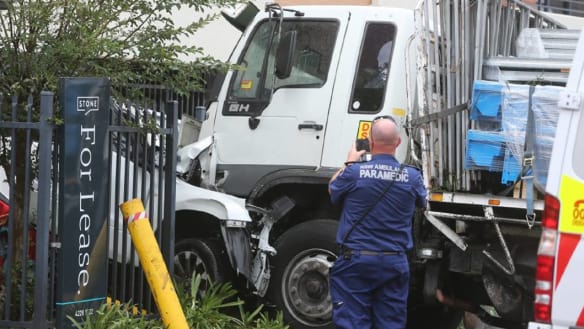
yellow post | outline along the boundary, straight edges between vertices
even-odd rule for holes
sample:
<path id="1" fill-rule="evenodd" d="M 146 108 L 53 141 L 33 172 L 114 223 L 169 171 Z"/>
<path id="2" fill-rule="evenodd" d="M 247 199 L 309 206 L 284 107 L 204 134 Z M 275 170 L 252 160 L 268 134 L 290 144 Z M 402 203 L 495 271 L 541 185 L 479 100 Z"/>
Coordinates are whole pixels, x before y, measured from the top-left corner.
<path id="1" fill-rule="evenodd" d="M 128 229 L 138 254 L 140 262 L 145 271 L 145 275 L 149 284 L 164 324 L 168 329 L 188 329 L 188 325 L 177 296 L 174 287 L 148 219 L 143 205 L 140 199 L 132 199 L 120 205 L 121 210 L 124 218 L 128 224 Z"/>

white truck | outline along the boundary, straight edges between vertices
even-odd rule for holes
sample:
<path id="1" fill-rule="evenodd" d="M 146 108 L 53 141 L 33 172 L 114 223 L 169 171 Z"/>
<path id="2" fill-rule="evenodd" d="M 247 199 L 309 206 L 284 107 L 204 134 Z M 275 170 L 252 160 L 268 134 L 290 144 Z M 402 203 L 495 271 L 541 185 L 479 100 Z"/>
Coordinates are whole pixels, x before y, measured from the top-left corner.
<path id="1" fill-rule="evenodd" d="M 252 219 L 218 218 L 205 211 L 177 206 L 176 228 L 177 236 L 176 259 L 200 266 L 191 270 L 204 271 L 214 280 L 232 279 L 236 273 L 251 291 L 280 308 L 293 328 L 332 328 L 330 298 L 328 292 L 328 271 L 338 253 L 335 238 L 339 209 L 331 205 L 326 187 L 331 176 L 345 160 L 346 152 L 355 139 L 366 138 L 371 120 L 377 115 L 392 115 L 403 129 L 398 159 L 422 168 L 429 193 L 428 208 L 413 218 L 415 247 L 411 255 L 410 326 L 414 328 L 457 328 L 464 310 L 478 315 L 484 321 L 510 328 L 526 326 L 533 314 L 534 276 L 543 204 L 530 187 L 543 185 L 538 175 L 547 169 L 545 161 L 522 162 L 525 136 L 533 132 L 519 126 L 519 143 L 509 143 L 500 128 L 500 105 L 483 107 L 476 84 L 485 80 L 501 81 L 494 98 L 508 82 L 527 85 L 530 80 L 560 85 L 565 84 L 578 34 L 520 2 L 497 0 L 451 0 L 447 1 L 419 1 L 416 10 L 369 6 L 307 6 L 285 7 L 269 3 L 263 11 L 249 3 L 228 20 L 243 32 L 229 60 L 240 67 L 217 80 L 196 142 L 180 147 L 177 171 L 185 182 L 244 199 Z M 491 83 L 478 84 L 489 94 Z M 509 144 L 520 150 L 519 155 L 512 153 Z M 537 58 L 519 58 L 520 52 Z M 535 145 L 547 145 L 537 138 Z M 491 144 L 497 144 L 495 153 L 491 151 Z M 177 185 L 177 197 L 183 193 Z"/>

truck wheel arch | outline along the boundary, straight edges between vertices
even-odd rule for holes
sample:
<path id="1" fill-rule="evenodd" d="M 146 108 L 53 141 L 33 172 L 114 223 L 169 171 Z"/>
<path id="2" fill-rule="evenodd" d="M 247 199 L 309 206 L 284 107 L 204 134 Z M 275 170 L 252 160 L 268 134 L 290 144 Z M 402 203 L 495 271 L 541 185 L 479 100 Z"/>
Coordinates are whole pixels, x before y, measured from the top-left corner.
<path id="1" fill-rule="evenodd" d="M 297 168 L 295 169 L 287 169 L 276 171 L 262 177 L 248 195 L 248 201 L 253 204 L 260 200 L 264 199 L 269 192 L 274 190 L 279 186 L 290 185 L 313 186 L 319 185 L 323 186 L 327 186 L 330 179 L 336 170 L 335 168 L 323 168 L 318 170 L 310 169 Z"/>
<path id="2" fill-rule="evenodd" d="M 266 176 L 261 179 L 250 193 L 248 199 L 249 203 L 261 206 L 269 205 L 273 201 L 284 195 L 293 200 L 295 204 L 294 208 L 286 218 L 278 219 L 272 230 L 271 240 L 275 240 L 288 229 L 305 221 L 323 218 L 338 220 L 340 213 L 340 209 L 332 205 L 329 200 L 328 187 L 328 183 L 332 174 L 335 170 L 332 167 L 327 169 L 318 171 L 305 169 L 292 169 L 279 171 Z"/>

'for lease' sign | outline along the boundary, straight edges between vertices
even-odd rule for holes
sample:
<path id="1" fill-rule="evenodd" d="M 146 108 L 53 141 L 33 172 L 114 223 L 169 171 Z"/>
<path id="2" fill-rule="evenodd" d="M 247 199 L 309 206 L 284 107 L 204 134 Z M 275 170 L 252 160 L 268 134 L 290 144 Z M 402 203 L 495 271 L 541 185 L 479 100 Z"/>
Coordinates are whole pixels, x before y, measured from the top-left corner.
<path id="1" fill-rule="evenodd" d="M 70 317 L 81 323 L 105 302 L 107 286 L 107 224 L 109 177 L 108 167 L 109 149 L 107 136 L 110 89 L 109 80 L 102 78 L 65 78 L 61 80 L 60 91 L 64 119 L 63 140 L 63 149 L 60 166 L 59 234 L 61 245 L 57 274 L 58 278 L 56 298 L 56 328 L 73 328 Z"/>

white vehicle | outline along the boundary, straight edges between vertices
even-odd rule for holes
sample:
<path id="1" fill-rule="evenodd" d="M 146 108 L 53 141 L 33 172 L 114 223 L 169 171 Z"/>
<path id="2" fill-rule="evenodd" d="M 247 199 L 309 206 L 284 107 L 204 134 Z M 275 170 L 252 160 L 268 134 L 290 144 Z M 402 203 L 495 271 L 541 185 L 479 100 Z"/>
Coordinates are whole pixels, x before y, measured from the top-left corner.
<path id="1" fill-rule="evenodd" d="M 515 176 L 509 181 L 502 181 L 503 153 L 491 157 L 491 165 L 467 164 L 475 148 L 468 146 L 469 135 L 495 123 L 485 124 L 472 117 L 475 108 L 473 83 L 484 80 L 514 82 L 522 91 L 532 79 L 562 86 L 566 81 L 578 35 L 575 31 L 561 30 L 562 25 L 518 1 L 483 0 L 479 1 L 420 1 L 416 11 L 376 6 L 299 6 L 282 8 L 274 3 L 261 12 L 250 5 L 229 20 L 244 32 L 230 59 L 243 69 L 228 72 L 217 84 L 215 97 L 211 99 L 197 142 L 180 148 L 177 171 L 186 182 L 246 199 L 247 208 L 262 207 L 269 216 L 243 223 L 219 221 L 210 216 L 194 222 L 187 211 L 177 214 L 177 232 L 197 232 L 199 241 L 214 237 L 216 252 L 205 258 L 214 278 L 227 278 L 235 271 L 254 283 L 252 291 L 279 307 L 293 328 L 332 328 L 330 298 L 328 292 L 328 271 L 337 254 L 335 239 L 339 210 L 330 204 L 327 186 L 331 176 L 345 160 L 347 149 L 355 139 L 366 137 L 372 120 L 379 115 L 393 115 L 403 129 L 398 159 L 421 167 L 430 193 L 428 210 L 413 218 L 415 249 L 411 256 L 410 326 L 414 328 L 457 328 L 463 311 L 477 313 L 484 321 L 508 327 L 524 327 L 532 317 L 537 246 L 541 231 L 540 218 L 543 202 L 523 195 L 519 182 L 535 176 L 535 185 L 542 186 L 540 175 L 527 175 L 517 159 Z M 498 151 L 512 156 L 502 133 L 495 134 Z M 545 157 L 536 159 L 536 174 L 547 171 Z M 537 135 L 537 147 L 554 137 Z M 553 88 L 535 96 L 542 98 L 557 94 Z M 495 106 L 493 118 L 500 121 L 500 105 Z M 495 308 L 497 317 L 483 309 L 484 304 Z M 527 50 L 515 46 L 515 39 L 523 40 Z M 518 135 L 522 138 L 529 133 L 524 126 Z M 521 58 L 521 53 L 540 58 Z M 525 27 L 534 33 L 520 34 Z M 230 263 L 221 262 L 226 253 Z M 521 152 L 524 143 L 516 143 Z"/>
<path id="2" fill-rule="evenodd" d="M 560 110 L 556 139 L 554 144 L 547 183 L 542 224 L 543 228 L 537 256 L 534 322 L 529 323 L 529 329 L 552 329 L 584 328 L 584 286 L 581 281 L 584 275 L 584 168 L 582 164 L 584 160 L 584 120 L 582 98 L 584 94 L 584 38 L 580 38 L 577 53 L 564 96 L 559 104 Z"/>

